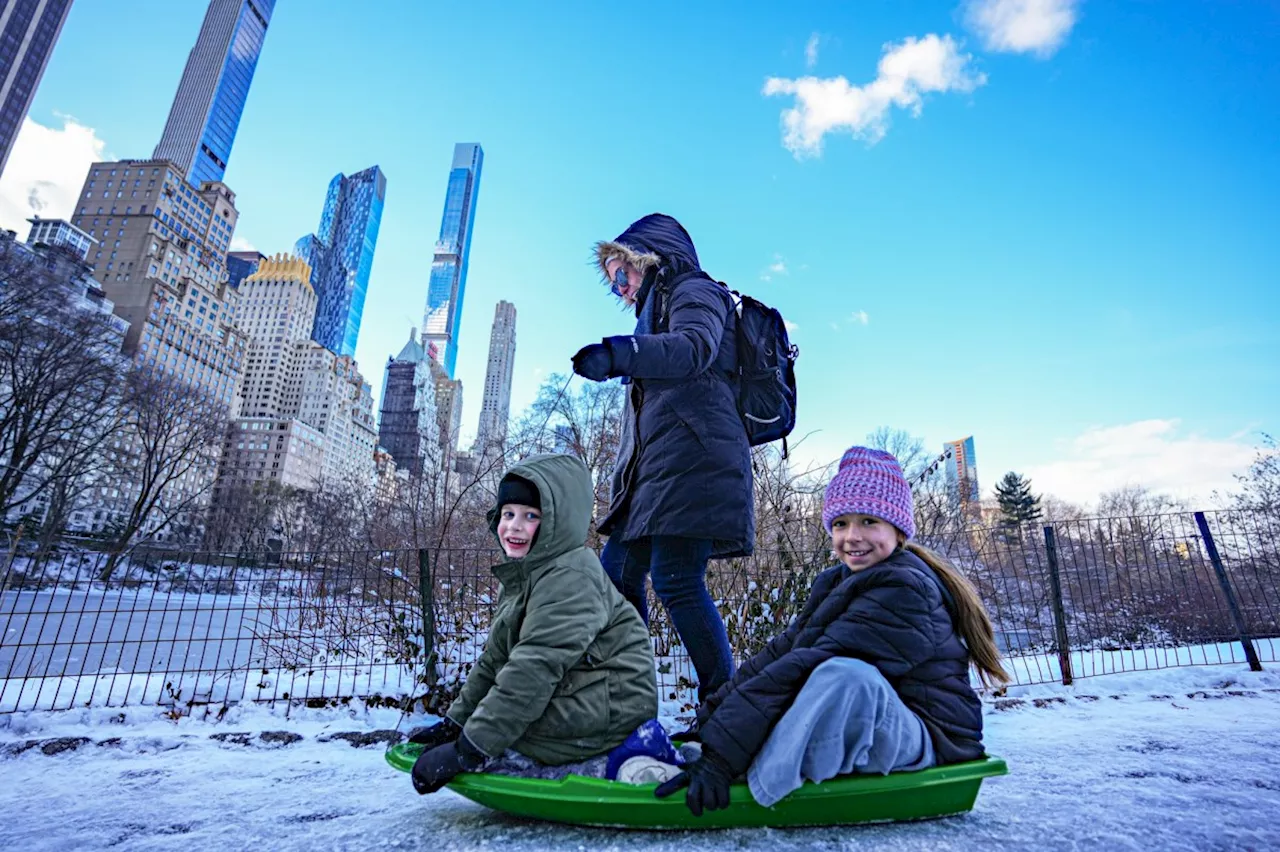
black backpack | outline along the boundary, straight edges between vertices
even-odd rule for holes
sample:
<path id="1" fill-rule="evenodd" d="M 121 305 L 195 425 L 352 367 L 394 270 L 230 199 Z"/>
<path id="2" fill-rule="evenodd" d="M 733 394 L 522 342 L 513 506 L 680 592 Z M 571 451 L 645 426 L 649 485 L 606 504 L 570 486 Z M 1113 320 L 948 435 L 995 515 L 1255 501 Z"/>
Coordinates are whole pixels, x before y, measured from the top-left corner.
<path id="1" fill-rule="evenodd" d="M 737 315 L 737 355 L 739 379 L 737 406 L 747 432 L 750 447 L 783 439 L 783 458 L 789 454 L 785 439 L 795 428 L 797 395 L 794 366 L 798 355 L 798 348 L 790 343 L 785 322 L 778 311 L 749 296 L 741 294 L 724 285 L 734 296 Z"/>

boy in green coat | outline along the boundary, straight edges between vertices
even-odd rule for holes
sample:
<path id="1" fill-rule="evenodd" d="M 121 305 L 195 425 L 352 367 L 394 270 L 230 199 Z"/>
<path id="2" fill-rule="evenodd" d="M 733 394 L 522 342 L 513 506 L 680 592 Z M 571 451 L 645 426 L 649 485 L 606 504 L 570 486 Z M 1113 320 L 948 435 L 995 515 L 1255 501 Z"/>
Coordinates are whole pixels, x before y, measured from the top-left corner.
<path id="1" fill-rule="evenodd" d="M 533 455 L 511 468 L 500 482 L 497 505 L 487 516 L 508 560 L 492 569 L 500 582 L 500 593 L 486 645 L 457 698 L 439 724 L 413 732 L 409 740 L 428 746 L 411 771 L 415 789 L 421 794 L 437 791 L 462 771 L 478 771 L 510 749 L 541 764 L 560 765 L 600 755 L 622 744 L 641 724 L 656 717 L 658 707 L 655 665 L 648 632 L 636 611 L 616 589 L 585 542 L 595 504 L 590 472 L 579 459 L 566 455 Z"/>

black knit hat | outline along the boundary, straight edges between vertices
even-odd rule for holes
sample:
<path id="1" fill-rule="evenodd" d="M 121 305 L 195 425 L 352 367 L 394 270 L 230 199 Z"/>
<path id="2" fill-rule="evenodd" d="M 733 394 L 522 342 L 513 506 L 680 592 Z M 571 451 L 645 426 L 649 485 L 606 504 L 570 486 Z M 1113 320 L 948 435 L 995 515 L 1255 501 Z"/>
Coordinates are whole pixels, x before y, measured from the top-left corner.
<path id="1" fill-rule="evenodd" d="M 516 504 L 528 506 L 541 510 L 540 494 L 534 483 L 517 475 L 509 474 L 504 477 L 499 486 L 497 497 L 497 505 L 499 509 L 503 506 L 509 504 Z"/>

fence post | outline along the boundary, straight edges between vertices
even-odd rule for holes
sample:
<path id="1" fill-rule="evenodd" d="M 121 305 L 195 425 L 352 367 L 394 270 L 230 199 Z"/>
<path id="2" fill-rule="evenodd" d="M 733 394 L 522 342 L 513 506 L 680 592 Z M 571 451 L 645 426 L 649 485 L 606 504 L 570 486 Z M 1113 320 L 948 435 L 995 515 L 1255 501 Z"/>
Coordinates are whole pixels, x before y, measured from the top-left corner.
<path id="1" fill-rule="evenodd" d="M 1226 600 L 1237 632 L 1238 638 L 1243 647 L 1251 671 L 1262 671 L 1262 667 L 1248 631 L 1233 590 L 1208 525 L 1204 512 L 1197 511 L 1194 516 L 1209 557 Z"/>
<path id="2" fill-rule="evenodd" d="M 17 527 L 12 543 L 8 553 L 3 573 L 3 582 L 0 586 L 0 593 L 7 592 L 10 581 L 11 569 L 18 548 L 25 529 L 25 522 L 20 522 Z"/>
<path id="3" fill-rule="evenodd" d="M 1063 685 L 1072 685 L 1073 679 L 1069 644 L 1056 547 L 1056 536 L 1052 526 L 1045 526 L 1044 531 L 1051 591 L 1051 605 L 1054 617 L 1057 649 L 1062 677 Z"/>
<path id="4" fill-rule="evenodd" d="M 434 585 L 431 568 L 429 551 L 425 548 L 418 548 L 418 559 L 419 584 L 423 623 L 423 655 L 427 685 L 434 685 L 436 678 L 434 643 L 435 634 L 434 627 Z"/>

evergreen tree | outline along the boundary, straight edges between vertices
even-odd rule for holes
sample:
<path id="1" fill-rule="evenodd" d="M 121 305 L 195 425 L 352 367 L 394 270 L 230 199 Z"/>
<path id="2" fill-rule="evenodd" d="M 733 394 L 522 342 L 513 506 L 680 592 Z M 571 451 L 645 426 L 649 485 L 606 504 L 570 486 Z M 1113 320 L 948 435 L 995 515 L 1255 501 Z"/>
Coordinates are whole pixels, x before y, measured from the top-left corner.
<path id="1" fill-rule="evenodd" d="M 1040 498 L 1031 493 L 1030 481 L 1021 475 L 1011 471 L 996 485 L 996 493 L 1003 521 L 1010 526 L 1041 520 L 1043 514 L 1040 504 Z"/>

